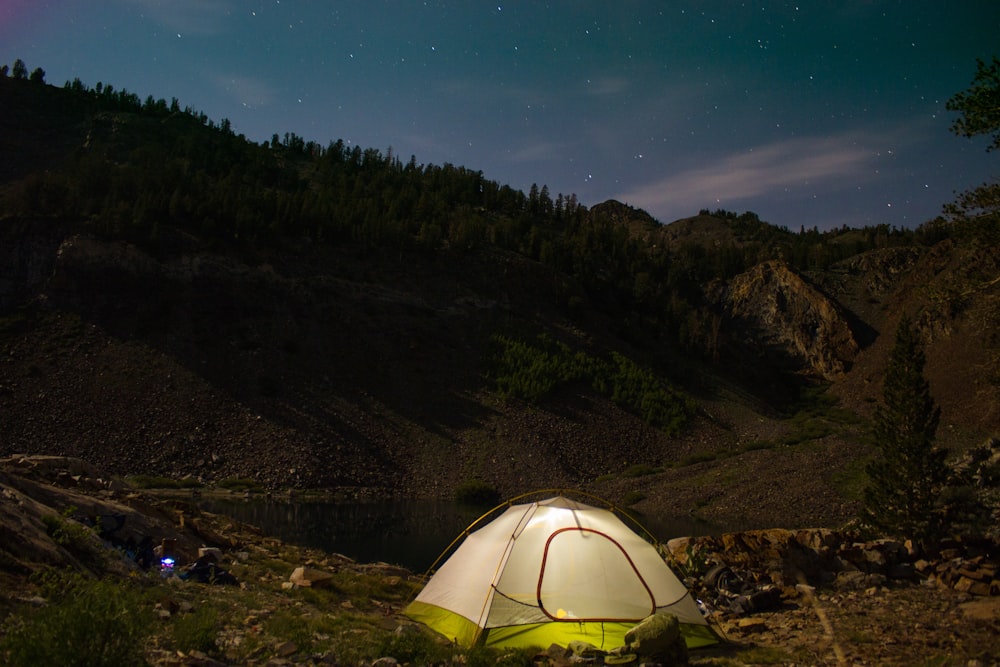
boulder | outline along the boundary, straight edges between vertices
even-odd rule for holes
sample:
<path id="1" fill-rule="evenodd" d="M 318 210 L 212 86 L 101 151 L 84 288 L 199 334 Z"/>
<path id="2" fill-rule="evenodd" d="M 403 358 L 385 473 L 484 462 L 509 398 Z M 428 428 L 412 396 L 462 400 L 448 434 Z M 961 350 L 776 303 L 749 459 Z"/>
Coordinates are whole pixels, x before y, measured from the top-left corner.
<path id="1" fill-rule="evenodd" d="M 293 571 L 289 579 L 290 582 L 298 586 L 305 587 L 328 588 L 333 586 L 333 575 L 317 569 L 300 566 Z"/>
<path id="2" fill-rule="evenodd" d="M 646 658 L 670 665 L 688 665 L 688 660 L 686 643 L 680 633 L 679 622 L 676 616 L 669 614 L 652 614 L 626 633 L 625 640 L 628 651 L 641 657 Z"/>

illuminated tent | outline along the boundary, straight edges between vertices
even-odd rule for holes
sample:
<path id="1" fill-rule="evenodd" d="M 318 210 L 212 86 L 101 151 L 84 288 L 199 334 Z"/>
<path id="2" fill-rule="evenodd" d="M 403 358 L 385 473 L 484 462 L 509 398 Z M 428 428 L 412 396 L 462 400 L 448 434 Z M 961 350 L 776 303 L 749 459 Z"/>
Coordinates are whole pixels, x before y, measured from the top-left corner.
<path id="1" fill-rule="evenodd" d="M 625 645 L 624 634 L 650 614 L 666 612 L 677 616 L 688 647 L 704 646 L 718 642 L 687 589 L 667 565 L 655 547 L 634 532 L 610 510 L 597 508 L 559 496 L 542 501 L 513 505 L 488 524 L 470 533 L 404 612 L 460 645 L 506 647 L 565 645 L 576 639 L 606 650 Z"/>

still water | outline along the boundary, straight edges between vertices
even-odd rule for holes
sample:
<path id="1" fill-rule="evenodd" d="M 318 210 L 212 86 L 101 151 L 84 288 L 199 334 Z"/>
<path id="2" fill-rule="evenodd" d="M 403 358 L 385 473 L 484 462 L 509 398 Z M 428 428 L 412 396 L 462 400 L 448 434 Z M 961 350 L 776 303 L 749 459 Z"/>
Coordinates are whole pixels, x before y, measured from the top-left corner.
<path id="1" fill-rule="evenodd" d="M 489 508 L 478 508 L 447 501 L 407 501 L 401 500 L 374 502 L 293 501 L 272 499 L 205 499 L 199 503 L 203 510 L 225 515 L 258 527 L 266 534 L 289 543 L 341 554 L 360 562 L 384 562 L 403 566 L 415 572 L 424 573 L 454 540 Z M 717 530 L 710 525 L 687 518 L 667 520 L 636 516 L 642 524 L 654 537 L 664 542 L 678 536 L 716 534 Z"/>

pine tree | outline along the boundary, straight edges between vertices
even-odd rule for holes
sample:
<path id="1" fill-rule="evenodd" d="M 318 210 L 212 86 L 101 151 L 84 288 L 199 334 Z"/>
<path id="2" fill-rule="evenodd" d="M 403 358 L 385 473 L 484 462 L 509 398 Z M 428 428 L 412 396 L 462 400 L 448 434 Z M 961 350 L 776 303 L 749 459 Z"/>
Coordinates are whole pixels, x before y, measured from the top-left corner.
<path id="1" fill-rule="evenodd" d="M 27 67 L 23 60 L 19 59 L 16 59 L 12 68 L 12 78 L 20 80 L 26 80 L 28 77 L 28 72 Z"/>
<path id="2" fill-rule="evenodd" d="M 994 56 L 989 63 L 977 58 L 977 70 L 972 84 L 968 90 L 955 95 L 945 103 L 948 111 L 957 111 L 961 115 L 952 123 L 951 130 L 960 136 L 971 137 L 982 134 L 991 135 L 991 143 L 987 150 L 1000 149 L 1000 58 Z"/>
<path id="3" fill-rule="evenodd" d="M 936 406 L 930 393 L 929 385 L 923 374 L 925 357 L 909 318 L 904 315 L 899 324 L 884 380 L 882 405 L 877 406 L 874 417 L 874 434 L 878 451 L 876 457 L 867 467 L 869 485 L 865 490 L 862 518 L 867 524 L 886 533 L 923 540 L 939 537 L 943 528 L 943 514 L 936 505 L 947 478 L 945 463 L 946 452 L 933 445 L 941 410 Z"/>

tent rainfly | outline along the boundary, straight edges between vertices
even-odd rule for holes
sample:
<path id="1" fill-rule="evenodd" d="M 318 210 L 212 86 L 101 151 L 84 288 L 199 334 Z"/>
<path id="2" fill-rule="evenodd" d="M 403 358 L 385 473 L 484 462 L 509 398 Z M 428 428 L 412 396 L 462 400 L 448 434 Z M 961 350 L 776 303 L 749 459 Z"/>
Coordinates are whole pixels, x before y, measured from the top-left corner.
<path id="1" fill-rule="evenodd" d="M 469 534 L 405 610 L 407 617 L 425 624 L 462 646 L 518 647 L 564 645 L 574 640 L 585 641 L 605 651 L 625 645 L 625 633 L 654 612 L 675 614 L 689 649 L 719 642 L 690 593 L 665 562 L 655 547 L 630 529 L 613 512 L 558 496 L 542 501 L 513 505 L 491 522 Z"/>

